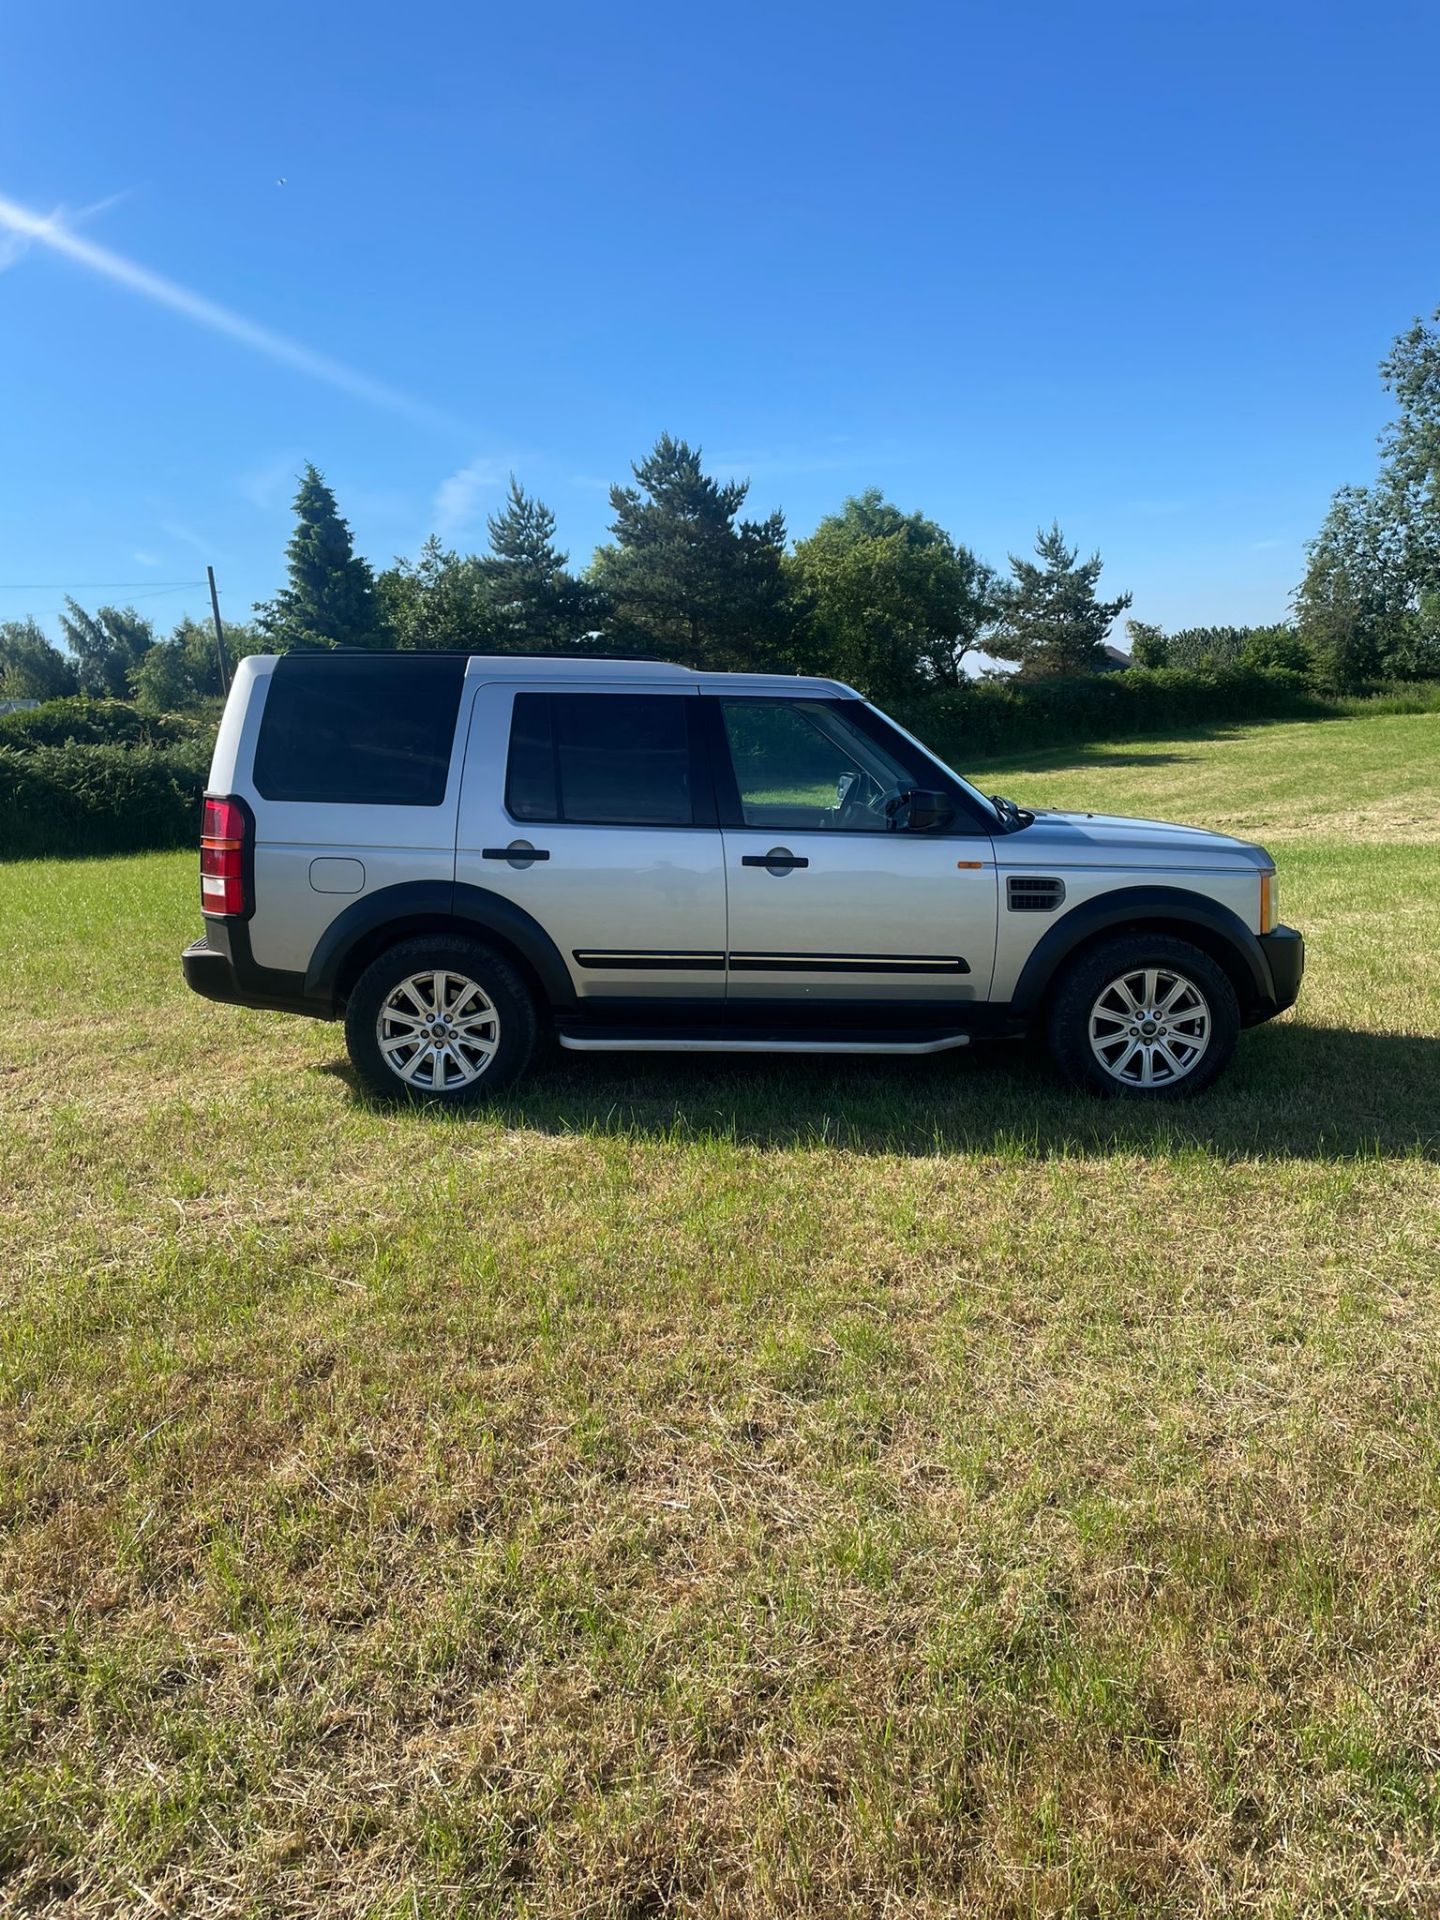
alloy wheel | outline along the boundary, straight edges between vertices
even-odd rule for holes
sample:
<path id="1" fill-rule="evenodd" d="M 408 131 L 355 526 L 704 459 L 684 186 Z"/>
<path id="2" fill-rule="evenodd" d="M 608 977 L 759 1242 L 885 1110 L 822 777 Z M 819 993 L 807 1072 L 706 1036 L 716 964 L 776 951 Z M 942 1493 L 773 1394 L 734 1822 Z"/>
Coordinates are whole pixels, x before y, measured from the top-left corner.
<path id="1" fill-rule="evenodd" d="M 1088 1028 L 1091 1051 L 1107 1075 L 1126 1087 L 1158 1087 L 1171 1085 L 1189 1076 L 1204 1055 L 1211 1039 L 1212 1017 L 1208 1001 L 1196 982 L 1174 968 L 1150 967 L 1131 970 L 1112 979 L 1095 998 L 1090 1011 Z"/>
<path id="2" fill-rule="evenodd" d="M 464 974 L 450 970 L 435 969 L 413 973 L 398 983 L 384 998 L 376 1022 L 376 1039 L 385 1065 L 408 1087 L 442 1093 L 470 1085 L 484 1074 L 496 1054 L 501 1034 L 498 1009 L 479 984 Z"/>

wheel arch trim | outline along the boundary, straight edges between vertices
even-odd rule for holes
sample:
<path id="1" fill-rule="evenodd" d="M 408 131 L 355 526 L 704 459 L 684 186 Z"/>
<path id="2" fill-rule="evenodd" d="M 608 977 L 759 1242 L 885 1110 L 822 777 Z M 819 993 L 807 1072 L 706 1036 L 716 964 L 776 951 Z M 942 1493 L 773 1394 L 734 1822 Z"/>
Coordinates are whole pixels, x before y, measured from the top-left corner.
<path id="1" fill-rule="evenodd" d="M 570 974 L 554 941 L 530 914 L 502 895 L 466 883 L 434 880 L 399 883 L 356 901 L 331 922 L 317 944 L 305 977 L 306 996 L 334 1004 L 348 988 L 355 958 L 371 948 L 378 954 L 390 941 L 375 946 L 375 938 L 393 928 L 395 942 L 428 930 L 489 937 L 519 958 L 537 982 L 552 1008 L 570 1007 L 576 1000 Z"/>
<path id="2" fill-rule="evenodd" d="M 1143 886 L 1119 889 L 1075 905 L 1048 928 L 1023 965 L 1010 1002 L 1016 1013 L 1030 1015 L 1040 1006 L 1061 968 L 1078 950 L 1104 934 L 1142 923 L 1152 929 L 1202 935 L 1194 942 L 1226 969 L 1237 990 L 1243 1017 L 1248 1010 L 1274 999 L 1270 970 L 1258 938 L 1231 909 L 1205 895 L 1175 887 Z"/>

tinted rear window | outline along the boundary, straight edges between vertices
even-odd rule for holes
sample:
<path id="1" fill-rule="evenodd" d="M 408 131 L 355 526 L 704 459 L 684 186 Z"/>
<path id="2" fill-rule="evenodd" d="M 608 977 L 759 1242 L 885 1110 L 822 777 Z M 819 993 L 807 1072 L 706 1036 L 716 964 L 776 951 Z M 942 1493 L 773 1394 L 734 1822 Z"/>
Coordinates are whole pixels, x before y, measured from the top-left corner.
<path id="1" fill-rule="evenodd" d="M 522 693 L 515 698 L 507 779 L 507 805 L 514 819 L 563 821 L 583 824 L 685 826 L 695 824 L 685 697 L 662 695 L 558 694 Z"/>
<path id="2" fill-rule="evenodd" d="M 276 664 L 266 698 L 254 763 L 254 785 L 263 798 L 279 801 L 418 806 L 441 805 L 445 795 L 465 664 L 465 659 L 359 653 L 353 656 L 287 656 Z"/>
<path id="3" fill-rule="evenodd" d="M 556 821 L 559 817 L 557 776 L 555 763 L 551 698 L 548 694 L 518 694 L 514 702 L 507 771 L 506 804 L 511 816 L 520 821 Z"/>

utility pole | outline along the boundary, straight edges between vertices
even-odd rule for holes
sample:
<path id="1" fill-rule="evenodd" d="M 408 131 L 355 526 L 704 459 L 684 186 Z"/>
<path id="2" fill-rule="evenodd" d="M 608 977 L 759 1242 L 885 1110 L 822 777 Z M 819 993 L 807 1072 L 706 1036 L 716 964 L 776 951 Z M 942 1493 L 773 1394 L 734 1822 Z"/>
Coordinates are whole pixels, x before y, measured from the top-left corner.
<path id="1" fill-rule="evenodd" d="M 228 695 L 229 683 L 226 656 L 216 583 L 213 566 L 207 565 L 207 574 L 212 610 L 221 693 Z"/>

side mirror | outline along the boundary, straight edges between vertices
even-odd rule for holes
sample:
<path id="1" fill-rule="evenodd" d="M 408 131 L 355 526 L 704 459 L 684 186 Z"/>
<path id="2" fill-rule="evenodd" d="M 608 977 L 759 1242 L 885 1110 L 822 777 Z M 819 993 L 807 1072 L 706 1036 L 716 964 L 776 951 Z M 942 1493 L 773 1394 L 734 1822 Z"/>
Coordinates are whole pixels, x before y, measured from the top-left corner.
<path id="1" fill-rule="evenodd" d="M 891 825 L 897 830 L 912 832 L 930 831 L 947 825 L 954 818 L 954 807 L 950 797 L 938 791 L 918 789 L 905 791 L 895 797 L 890 806 Z"/>

